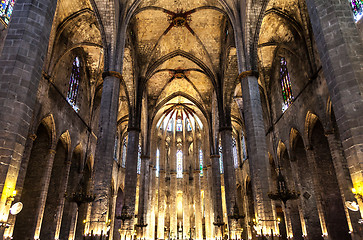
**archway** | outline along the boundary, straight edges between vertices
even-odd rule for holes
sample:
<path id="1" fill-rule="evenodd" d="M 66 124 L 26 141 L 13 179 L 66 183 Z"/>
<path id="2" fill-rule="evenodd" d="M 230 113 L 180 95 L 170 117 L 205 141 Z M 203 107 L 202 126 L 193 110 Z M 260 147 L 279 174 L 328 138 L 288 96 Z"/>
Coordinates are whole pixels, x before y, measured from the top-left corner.
<path id="1" fill-rule="evenodd" d="M 301 196 L 300 198 L 303 211 L 306 232 L 308 239 L 312 239 L 317 240 L 322 239 L 322 231 L 320 221 L 313 189 L 313 182 L 312 177 L 310 174 L 310 166 L 309 166 L 304 145 L 303 140 L 299 134 L 295 140 L 295 146 L 293 151 L 297 166 L 298 179 Z"/>
<path id="2" fill-rule="evenodd" d="M 293 234 L 294 239 L 299 240 L 303 240 L 302 234 L 303 235 L 300 217 L 298 205 L 298 203 L 296 200 L 292 200 L 287 202 L 285 208 L 289 213 L 291 221 L 292 234 Z M 293 176 L 294 176 L 293 172 L 294 173 L 290 163 L 289 157 L 287 151 L 285 150 L 282 155 L 281 157 L 281 161 L 282 169 L 283 174 L 286 178 L 289 190 L 296 190 L 296 188 Z"/>
<path id="3" fill-rule="evenodd" d="M 73 239 L 74 235 L 75 227 L 75 223 L 77 216 L 77 203 L 73 202 L 68 199 L 66 199 L 63 212 L 61 228 L 60 235 L 60 239 Z M 75 193 L 77 185 L 79 181 L 79 174 L 81 159 L 81 152 L 75 150 L 73 153 L 71 166 L 68 179 L 67 192 L 66 190 L 67 196 L 71 196 L 71 194 Z"/>
<path id="4" fill-rule="evenodd" d="M 55 157 L 54 158 L 50 180 L 48 190 L 47 196 L 42 222 L 40 235 L 40 239 L 52 239 L 56 237 L 55 235 L 57 230 L 58 222 L 60 215 L 60 206 L 61 200 L 64 196 L 64 192 L 62 190 L 64 179 L 66 167 L 67 151 L 64 145 L 60 139 L 57 144 Z"/>
<path id="5" fill-rule="evenodd" d="M 87 220 L 87 214 L 89 206 L 89 203 L 83 203 L 78 206 L 78 213 L 76 226 L 75 235 L 75 239 L 83 239 L 83 238 L 85 231 L 85 224 Z M 80 182 L 77 187 L 77 190 L 80 191 L 85 194 L 90 194 L 91 173 L 91 169 L 90 164 L 86 164 L 81 181 Z"/>
<path id="6" fill-rule="evenodd" d="M 327 138 L 324 134 L 324 129 L 320 121 L 317 121 L 312 130 L 311 141 L 315 157 L 316 164 L 318 169 L 318 176 L 317 174 L 318 182 L 321 184 L 319 188 L 322 199 L 322 203 L 328 234 L 333 239 L 351 239 L 348 226 L 343 203 L 338 183 L 337 178 L 330 151 Z"/>
<path id="7" fill-rule="evenodd" d="M 50 137 L 45 126 L 40 124 L 36 134 L 37 138 L 34 142 L 31 152 L 28 165 L 27 164 L 26 174 L 20 201 L 24 204 L 24 208 L 17 216 L 14 229 L 14 239 L 34 239 L 34 236 L 39 217 L 40 202 L 40 198 L 42 191 L 42 180 L 46 170 L 47 160 L 49 157 Z"/>

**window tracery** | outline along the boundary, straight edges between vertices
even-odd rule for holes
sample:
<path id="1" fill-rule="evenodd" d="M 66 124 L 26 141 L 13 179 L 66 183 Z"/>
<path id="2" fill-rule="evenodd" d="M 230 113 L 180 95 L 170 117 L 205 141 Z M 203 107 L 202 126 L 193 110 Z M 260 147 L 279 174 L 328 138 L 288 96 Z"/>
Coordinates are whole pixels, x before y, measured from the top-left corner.
<path id="1" fill-rule="evenodd" d="M 201 148 L 199 151 L 199 156 L 200 170 L 200 176 L 203 176 L 203 152 Z"/>
<path id="2" fill-rule="evenodd" d="M 122 160 L 121 165 L 124 169 L 125 168 L 127 152 L 127 138 L 125 137 L 123 141 L 122 148 Z"/>
<path id="3" fill-rule="evenodd" d="M 353 12 L 353 16 L 356 23 L 357 22 L 362 18 L 363 14 L 363 0 L 350 0 L 351 7 Z"/>
<path id="4" fill-rule="evenodd" d="M 232 138 L 233 149 L 233 153 L 234 167 L 237 168 L 238 166 L 238 159 L 237 144 L 236 140 L 233 136 Z"/>
<path id="5" fill-rule="evenodd" d="M 5 24 L 9 24 L 11 16 L 13 12 L 13 9 L 15 4 L 15 0 L 1 0 L 0 9 L 0 15 L 1 21 L 2 19 Z"/>
<path id="6" fill-rule="evenodd" d="M 180 132 L 184 130 L 183 129 L 182 119 L 180 118 L 177 119 L 176 127 L 176 131 Z"/>
<path id="7" fill-rule="evenodd" d="M 138 155 L 137 170 L 137 174 L 141 174 L 141 146 L 139 143 L 138 148 Z"/>
<path id="8" fill-rule="evenodd" d="M 78 92 L 80 80 L 80 62 L 79 57 L 75 57 L 75 58 L 72 65 L 72 70 L 69 82 L 69 87 L 67 95 L 67 99 L 68 103 L 72 106 L 75 111 L 78 112 L 79 110 L 77 103 Z"/>
<path id="9" fill-rule="evenodd" d="M 292 102 L 294 98 L 292 92 L 291 82 L 290 77 L 288 72 L 287 63 L 284 57 L 282 57 L 280 63 L 280 79 L 282 91 L 283 103 L 282 110 L 284 113 Z"/>
<path id="10" fill-rule="evenodd" d="M 183 178 L 183 154 L 181 150 L 178 150 L 176 155 L 177 159 L 177 178 Z"/>
<path id="11" fill-rule="evenodd" d="M 158 148 L 156 151 L 156 177 L 159 177 L 160 165 L 160 152 Z"/>

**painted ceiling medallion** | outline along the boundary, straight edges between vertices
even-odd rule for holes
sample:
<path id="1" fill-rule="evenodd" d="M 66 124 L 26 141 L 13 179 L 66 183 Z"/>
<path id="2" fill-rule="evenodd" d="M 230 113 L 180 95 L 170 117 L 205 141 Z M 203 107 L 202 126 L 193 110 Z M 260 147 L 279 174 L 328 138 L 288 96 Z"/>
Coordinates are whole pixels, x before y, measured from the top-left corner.
<path id="1" fill-rule="evenodd" d="M 190 23 L 191 19 L 190 14 L 189 12 L 183 12 L 183 10 L 177 10 L 177 12 L 170 16 L 169 15 L 169 20 L 170 24 L 171 24 L 175 27 L 183 27 Z"/>

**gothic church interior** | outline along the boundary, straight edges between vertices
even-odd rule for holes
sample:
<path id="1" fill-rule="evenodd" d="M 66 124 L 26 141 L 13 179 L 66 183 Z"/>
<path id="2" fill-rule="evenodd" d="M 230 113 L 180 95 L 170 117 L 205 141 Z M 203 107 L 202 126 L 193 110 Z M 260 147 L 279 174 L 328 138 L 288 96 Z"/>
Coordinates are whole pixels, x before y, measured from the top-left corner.
<path id="1" fill-rule="evenodd" d="M 114 240 L 241 239 L 350 240 L 363 239 L 363 19 L 363 0 L 56 0 L 0 0 L 0 239 L 29 240 Z"/>

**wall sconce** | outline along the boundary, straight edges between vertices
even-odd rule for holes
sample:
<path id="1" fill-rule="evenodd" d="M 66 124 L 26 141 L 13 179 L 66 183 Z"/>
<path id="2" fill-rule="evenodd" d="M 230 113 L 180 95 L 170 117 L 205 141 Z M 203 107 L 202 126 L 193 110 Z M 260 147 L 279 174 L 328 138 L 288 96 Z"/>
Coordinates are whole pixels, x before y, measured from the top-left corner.
<path id="1" fill-rule="evenodd" d="M 11 202 L 13 202 L 17 193 L 15 189 L 12 194 L 12 196 L 8 196 L 6 200 L 6 205 L 11 204 Z"/>
<path id="2" fill-rule="evenodd" d="M 358 191 L 354 188 L 351 189 L 351 190 L 357 200 L 363 201 L 363 197 L 362 194 L 358 193 Z"/>

